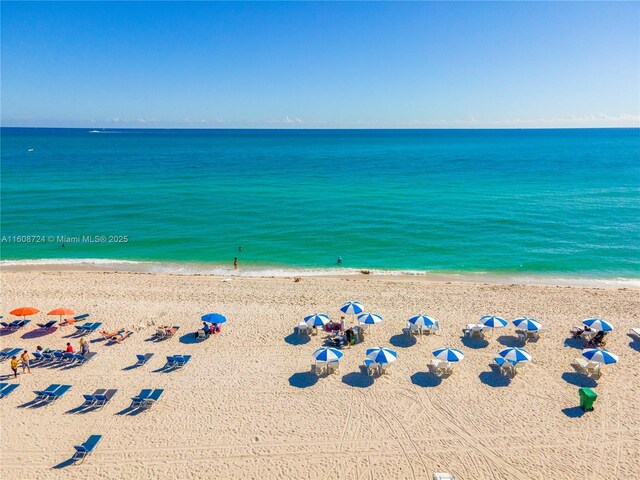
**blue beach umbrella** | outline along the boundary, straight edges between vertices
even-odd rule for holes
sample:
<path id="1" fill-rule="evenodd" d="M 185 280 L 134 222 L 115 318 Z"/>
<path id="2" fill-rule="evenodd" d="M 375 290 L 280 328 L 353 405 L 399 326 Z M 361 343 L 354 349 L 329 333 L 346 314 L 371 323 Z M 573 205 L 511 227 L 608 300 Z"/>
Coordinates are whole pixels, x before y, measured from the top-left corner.
<path id="1" fill-rule="evenodd" d="M 376 314 L 370 313 L 365 313 L 357 316 L 360 323 L 367 324 L 367 325 L 374 324 L 382 322 L 382 317 Z"/>
<path id="2" fill-rule="evenodd" d="M 526 317 L 520 317 L 513 321 L 514 326 L 519 329 L 529 331 L 536 331 L 542 328 L 541 323 L 534 319 Z"/>
<path id="3" fill-rule="evenodd" d="M 582 356 L 591 361 L 602 364 L 608 364 L 617 363 L 619 359 L 618 356 L 606 350 L 595 348 L 582 350 Z"/>
<path id="4" fill-rule="evenodd" d="M 411 325 L 413 325 L 417 327 L 430 327 L 435 325 L 435 320 L 425 315 L 421 314 L 415 316 L 410 318 L 408 321 Z"/>
<path id="5" fill-rule="evenodd" d="M 321 314 L 317 313 L 312 315 L 311 315 L 304 318 L 305 323 L 311 328 L 316 327 L 323 326 L 329 322 L 329 317 L 325 314 Z"/>
<path id="6" fill-rule="evenodd" d="M 515 364 L 516 363 L 522 361 L 527 361 L 532 359 L 531 355 L 525 350 L 520 348 L 513 347 L 507 348 L 502 350 L 499 355 L 505 359 Z"/>
<path id="7" fill-rule="evenodd" d="M 226 317 L 220 314 L 216 313 L 210 313 L 203 315 L 201 318 L 202 321 L 217 324 L 225 323 L 227 321 Z"/>
<path id="8" fill-rule="evenodd" d="M 341 311 L 346 314 L 350 314 L 355 315 L 362 313 L 364 309 L 363 305 L 359 302 L 355 301 L 347 301 L 341 308 L 340 306 L 340 311 Z"/>
<path id="9" fill-rule="evenodd" d="M 491 328 L 502 328 L 507 326 L 508 322 L 504 319 L 500 317 L 486 315 L 481 317 L 480 321 L 482 325 Z"/>
<path id="10" fill-rule="evenodd" d="M 315 351 L 313 354 L 314 359 L 318 362 L 328 362 L 337 361 L 343 356 L 343 352 L 340 351 L 334 348 L 327 347 L 323 347 Z"/>
<path id="11" fill-rule="evenodd" d="M 460 350 L 451 348 L 441 348 L 433 351 L 433 356 L 438 359 L 443 360 L 450 362 L 456 362 L 461 360 L 464 358 L 464 354 Z"/>
<path id="12" fill-rule="evenodd" d="M 393 350 L 381 347 L 375 347 L 366 350 L 366 357 L 376 363 L 381 364 L 388 364 L 394 362 L 397 358 L 397 353 Z"/>
<path id="13" fill-rule="evenodd" d="M 608 332 L 614 329 L 613 325 L 603 319 L 597 318 L 591 318 L 589 319 L 585 319 L 582 323 L 586 325 L 595 330 L 600 331 Z"/>

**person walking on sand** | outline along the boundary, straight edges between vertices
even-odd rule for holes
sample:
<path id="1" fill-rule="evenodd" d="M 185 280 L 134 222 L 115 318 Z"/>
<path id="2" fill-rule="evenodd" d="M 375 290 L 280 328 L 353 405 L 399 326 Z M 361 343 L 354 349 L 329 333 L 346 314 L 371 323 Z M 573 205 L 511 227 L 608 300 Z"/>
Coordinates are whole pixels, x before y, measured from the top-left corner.
<path id="1" fill-rule="evenodd" d="M 237 270 L 238 266 L 238 261 L 237 257 L 234 257 L 233 266 L 234 264 L 234 269 Z"/>
<path id="2" fill-rule="evenodd" d="M 24 350 L 21 355 L 20 358 L 22 365 L 22 373 L 24 374 L 26 370 L 30 375 L 31 372 L 29 362 L 30 358 L 29 354 L 27 350 Z"/>
<path id="3" fill-rule="evenodd" d="M 14 374 L 14 378 L 17 378 L 18 374 L 18 361 L 15 355 L 11 359 L 10 366 Z"/>

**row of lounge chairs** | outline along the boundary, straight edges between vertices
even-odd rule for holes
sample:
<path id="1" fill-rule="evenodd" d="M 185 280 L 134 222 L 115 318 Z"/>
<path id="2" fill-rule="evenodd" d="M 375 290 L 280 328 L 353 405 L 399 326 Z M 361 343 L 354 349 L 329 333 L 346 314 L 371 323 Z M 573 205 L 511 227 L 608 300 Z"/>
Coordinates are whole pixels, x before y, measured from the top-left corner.
<path id="1" fill-rule="evenodd" d="M 92 394 L 83 394 L 85 401 L 80 407 L 79 410 L 85 409 L 90 407 L 99 409 L 106 405 L 113 397 L 117 393 L 117 389 L 98 389 Z"/>
<path id="2" fill-rule="evenodd" d="M 53 384 L 43 390 L 39 391 L 33 391 L 36 395 L 35 402 L 43 402 L 48 404 L 54 402 L 66 394 L 73 387 L 70 385 Z"/>
<path id="3" fill-rule="evenodd" d="M 8 359 L 19 354 L 24 350 L 20 348 L 12 348 L 8 347 L 10 348 L 5 348 L 0 351 L 0 361 L 3 361 Z"/>
<path id="4" fill-rule="evenodd" d="M 35 359 L 34 366 L 43 366 L 52 362 L 59 362 L 71 364 L 84 364 L 88 362 L 96 356 L 98 352 L 90 352 L 84 355 L 77 353 L 55 351 L 43 353 L 37 352 L 32 353 Z"/>
<path id="5" fill-rule="evenodd" d="M 526 363 L 527 362 L 517 362 L 515 363 L 509 360 L 506 360 L 502 357 L 495 357 L 494 360 L 494 365 L 496 365 L 500 373 L 504 375 L 509 375 L 513 377 L 519 372 L 520 372 Z"/>

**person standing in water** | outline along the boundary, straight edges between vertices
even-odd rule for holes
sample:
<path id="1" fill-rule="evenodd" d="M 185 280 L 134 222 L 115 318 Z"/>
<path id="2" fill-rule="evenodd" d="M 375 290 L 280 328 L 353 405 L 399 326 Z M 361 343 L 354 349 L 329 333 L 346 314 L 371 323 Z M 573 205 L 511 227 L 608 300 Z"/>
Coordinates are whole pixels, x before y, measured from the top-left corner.
<path id="1" fill-rule="evenodd" d="M 238 249 L 239 252 L 242 252 L 243 250 L 242 246 L 239 246 Z"/>
<path id="2" fill-rule="evenodd" d="M 238 260 L 236 256 L 234 259 L 233 266 L 234 264 L 234 269 L 237 270 L 238 266 Z"/>
<path id="3" fill-rule="evenodd" d="M 337 264 L 340 265 L 342 264 L 342 260 L 341 256 L 338 256 L 337 260 Z"/>

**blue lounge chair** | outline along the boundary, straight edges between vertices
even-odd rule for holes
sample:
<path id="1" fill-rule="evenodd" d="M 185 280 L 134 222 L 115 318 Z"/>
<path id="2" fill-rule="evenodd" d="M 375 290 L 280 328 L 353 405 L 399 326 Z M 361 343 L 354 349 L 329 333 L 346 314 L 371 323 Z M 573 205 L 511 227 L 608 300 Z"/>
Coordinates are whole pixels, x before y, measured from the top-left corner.
<path id="1" fill-rule="evenodd" d="M 137 359 L 136 366 L 141 366 L 146 364 L 154 355 L 154 353 L 147 353 L 143 355 L 138 354 L 136 355 Z"/>
<path id="2" fill-rule="evenodd" d="M 53 384 L 51 385 L 45 389 L 40 391 L 33 391 L 36 395 L 36 399 L 37 401 L 41 401 L 48 397 L 51 393 L 55 392 L 61 385 L 59 384 Z"/>
<path id="3" fill-rule="evenodd" d="M 143 404 L 146 399 L 150 396 L 153 391 L 152 389 L 143 389 L 137 396 L 133 397 L 132 398 L 132 402 L 131 406 L 132 408 L 139 407 Z"/>
<path id="4" fill-rule="evenodd" d="M 175 356 L 166 356 L 167 362 L 165 366 L 167 368 L 171 368 L 175 367 L 176 363 Z"/>
<path id="5" fill-rule="evenodd" d="M 31 320 L 27 319 L 26 320 L 22 320 L 15 326 L 11 328 L 14 330 L 18 330 L 23 328 L 31 322 Z"/>
<path id="6" fill-rule="evenodd" d="M 97 355 L 97 352 L 88 352 L 88 353 L 84 355 L 80 354 L 73 354 L 74 356 L 74 360 L 82 364 L 86 363 L 92 359 Z"/>
<path id="7" fill-rule="evenodd" d="M 78 446 L 74 446 L 75 452 L 72 458 L 73 462 L 76 463 L 80 462 L 81 463 L 93 452 L 98 444 L 102 440 L 102 435 L 91 435 L 83 444 Z"/>
<path id="8" fill-rule="evenodd" d="M 5 355 L 13 349 L 11 347 L 7 347 L 0 350 L 0 357 L 2 357 L 7 356 Z"/>
<path id="9" fill-rule="evenodd" d="M 9 352 L 4 353 L 2 357 L 0 357 L 0 361 L 8 359 L 19 354 L 23 351 L 21 348 L 13 348 L 8 351 Z"/>
<path id="10" fill-rule="evenodd" d="M 71 352 L 65 352 L 61 355 L 63 355 L 63 360 L 66 362 L 72 363 L 76 361 L 76 354 Z"/>
<path id="11" fill-rule="evenodd" d="M 36 352 L 32 352 L 32 354 L 36 362 L 40 362 L 44 361 L 44 357 L 43 354 L 38 351 L 34 351 Z"/>
<path id="12" fill-rule="evenodd" d="M 57 389 L 44 398 L 45 403 L 52 403 L 60 398 L 66 394 L 72 387 L 71 385 L 60 385 Z"/>
<path id="13" fill-rule="evenodd" d="M 96 398 L 95 406 L 101 408 L 109 402 L 117 392 L 117 389 L 109 389 L 104 392 L 105 393 L 94 394 L 95 400 Z"/>
<path id="14" fill-rule="evenodd" d="M 52 361 L 56 359 L 55 355 L 53 354 L 56 352 L 43 352 L 42 355 L 45 361 Z"/>
<path id="15" fill-rule="evenodd" d="M 106 393 L 106 389 L 98 389 L 92 394 L 83 394 L 83 399 L 84 397 L 85 401 L 80 407 L 81 408 L 85 408 L 93 406 L 98 401 L 97 399 L 97 395 Z"/>
<path id="16" fill-rule="evenodd" d="M 57 322 L 56 320 L 53 320 L 43 324 L 37 324 L 37 325 L 40 329 L 47 330 L 48 330 L 53 328 Z"/>
<path id="17" fill-rule="evenodd" d="M 3 328 L 8 329 L 16 329 L 18 326 L 22 321 L 23 320 L 15 320 L 13 321 L 8 323 L 4 322 L 0 322 L 0 326 L 1 324 Z"/>
<path id="18" fill-rule="evenodd" d="M 152 393 L 146 398 L 144 400 L 141 405 L 142 408 L 147 409 L 151 408 L 161 397 L 163 395 L 164 389 L 154 389 Z"/>
<path id="19" fill-rule="evenodd" d="M 4 383 L 0 384 L 0 398 L 4 398 L 10 394 L 20 386 L 21 385 L 16 383 L 12 384 L 9 384 Z"/>
<path id="20" fill-rule="evenodd" d="M 182 368 L 190 361 L 191 357 L 191 355 L 176 355 L 178 356 L 174 356 L 175 369 L 176 368 Z"/>
<path id="21" fill-rule="evenodd" d="M 96 331 L 101 327 L 102 323 L 98 322 L 94 323 L 85 325 L 84 334 L 88 334 L 92 333 Z"/>

